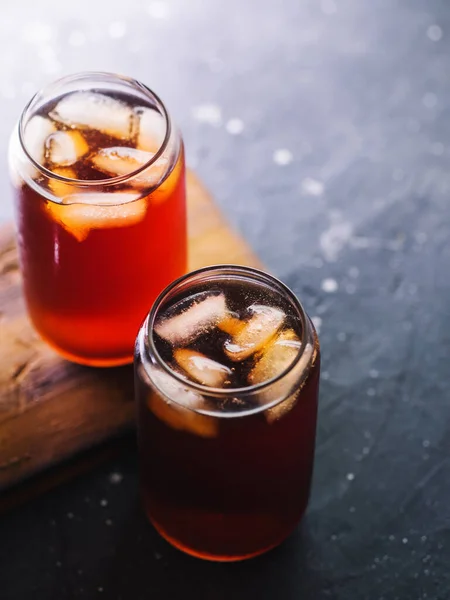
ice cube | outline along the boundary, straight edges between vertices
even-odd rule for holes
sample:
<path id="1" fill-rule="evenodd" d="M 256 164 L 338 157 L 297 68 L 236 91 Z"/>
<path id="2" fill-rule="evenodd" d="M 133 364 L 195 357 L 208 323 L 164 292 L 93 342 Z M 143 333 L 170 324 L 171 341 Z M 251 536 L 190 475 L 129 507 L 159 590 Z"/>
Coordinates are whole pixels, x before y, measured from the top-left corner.
<path id="1" fill-rule="evenodd" d="M 114 98 L 98 93 L 87 91 L 79 91 L 67 95 L 62 98 L 50 114 L 51 118 L 66 125 L 79 128 L 87 128 L 101 132 L 120 139 L 130 139 L 132 133 L 135 116 L 130 106 Z"/>
<path id="2" fill-rule="evenodd" d="M 155 110 L 143 107 L 138 107 L 135 111 L 138 117 L 137 148 L 155 153 L 157 152 L 165 138 L 166 132 L 166 124 L 162 115 Z"/>
<path id="3" fill-rule="evenodd" d="M 56 129 L 55 124 L 50 119 L 37 115 L 36 115 L 26 124 L 24 132 L 24 141 L 27 151 L 38 164 L 43 165 L 45 157 L 45 143 L 47 139 Z"/>
<path id="4" fill-rule="evenodd" d="M 283 379 L 273 385 L 267 392 L 273 398 L 279 397 L 281 401 L 264 411 L 265 418 L 269 424 L 276 422 L 290 412 L 297 402 L 301 391 L 302 377 L 308 365 L 313 358 L 313 346 L 308 343 L 304 349 L 301 357 L 297 364 L 292 369 Z M 295 386 L 296 382 L 299 382 L 297 389 L 286 398 L 282 398 Z"/>
<path id="5" fill-rule="evenodd" d="M 176 192 L 177 186 L 181 192 L 178 193 L 184 193 L 185 182 L 184 173 L 185 169 L 184 164 L 184 157 L 182 153 L 179 156 L 177 161 L 173 168 L 163 181 L 152 191 L 150 198 L 153 205 L 162 203 L 170 197 Z M 162 156 L 158 161 L 163 160 L 167 160 Z M 164 171 L 168 171 L 167 166 Z"/>
<path id="6" fill-rule="evenodd" d="M 84 241 L 93 229 L 104 229 L 130 226 L 138 223 L 146 216 L 147 204 L 145 198 L 140 200 L 133 190 L 113 193 L 101 193 L 81 192 L 65 196 L 62 203 L 47 201 L 46 208 L 54 220 L 58 222 L 79 241 Z"/>
<path id="7" fill-rule="evenodd" d="M 45 143 L 46 157 L 48 161 L 54 165 L 61 166 L 68 166 L 72 165 L 88 152 L 89 147 L 81 133 L 75 130 L 69 131 L 58 131 L 48 136 Z"/>
<path id="8" fill-rule="evenodd" d="M 225 296 L 222 294 L 208 296 L 198 302 L 194 302 L 191 306 L 184 311 L 172 317 L 162 319 L 156 323 L 154 329 L 159 336 L 171 344 L 175 346 L 185 345 L 192 342 L 200 335 L 215 326 L 223 317 L 226 312 L 226 307 Z"/>
<path id="9" fill-rule="evenodd" d="M 233 372 L 227 367 L 217 362 L 198 352 L 188 349 L 176 349 L 174 352 L 174 358 L 177 363 L 188 375 L 191 379 L 209 387 L 221 387 L 227 379 L 229 379 Z"/>
<path id="10" fill-rule="evenodd" d="M 282 332 L 275 338 L 263 349 L 261 358 L 256 363 L 250 372 L 248 377 L 249 381 L 252 385 L 258 384 L 268 380 L 283 372 L 293 361 L 298 354 L 301 347 L 301 343 L 296 334 L 291 328 Z"/>
<path id="11" fill-rule="evenodd" d="M 151 367 L 150 376 L 153 383 L 160 393 L 150 393 L 148 400 L 148 406 L 156 417 L 174 429 L 188 432 L 206 438 L 212 438 L 218 436 L 218 420 L 214 417 L 201 414 L 195 411 L 206 407 L 203 397 L 183 385 L 167 373 L 155 367 Z"/>
<path id="12" fill-rule="evenodd" d="M 61 199 L 72 194 L 79 193 L 79 189 L 76 185 L 62 181 L 58 179 L 54 178 L 50 178 L 48 184 L 50 189 L 54 195 Z M 69 167 L 54 167 L 52 170 L 53 173 L 60 175 L 69 179 L 77 179 L 77 175 L 74 169 Z"/>
<path id="13" fill-rule="evenodd" d="M 237 313 L 228 312 L 225 316 L 217 325 L 219 329 L 232 336 L 236 336 L 242 329 L 245 325 L 245 322 L 238 318 Z"/>
<path id="14" fill-rule="evenodd" d="M 154 155 L 153 153 L 144 151 L 129 147 L 119 146 L 101 149 L 90 158 L 96 168 L 112 176 L 121 176 L 131 173 L 142 166 L 149 162 Z"/>
<path id="15" fill-rule="evenodd" d="M 245 324 L 241 330 L 229 340 L 225 342 L 224 349 L 227 356 L 234 361 L 240 361 L 245 359 L 262 348 L 273 338 L 283 323 L 285 315 L 282 310 L 273 307 L 256 304 L 250 307 L 249 310 L 252 316 Z"/>
<path id="16" fill-rule="evenodd" d="M 272 424 L 279 420 L 284 416 L 290 412 L 290 411 L 295 405 L 297 401 L 299 393 L 299 389 L 286 399 L 282 401 L 270 408 L 264 411 L 264 413 L 266 420 L 269 424 Z"/>
<path id="17" fill-rule="evenodd" d="M 112 176 L 121 176 L 129 174 L 149 162 L 154 155 L 153 153 L 128 147 L 119 146 L 99 150 L 91 159 L 94 166 L 99 170 Z M 164 175 L 168 162 L 166 158 L 161 157 L 146 169 L 133 178 L 132 184 L 153 186 L 157 185 Z"/>

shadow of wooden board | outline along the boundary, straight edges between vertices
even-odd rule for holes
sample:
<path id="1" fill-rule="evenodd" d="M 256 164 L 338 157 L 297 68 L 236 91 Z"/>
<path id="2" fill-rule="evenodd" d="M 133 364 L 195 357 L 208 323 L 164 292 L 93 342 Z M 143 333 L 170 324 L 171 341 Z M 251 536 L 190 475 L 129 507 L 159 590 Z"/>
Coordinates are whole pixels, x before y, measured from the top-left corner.
<path id="1" fill-rule="evenodd" d="M 131 367 L 99 369 L 78 366 L 60 358 L 38 337 L 28 319 L 21 290 L 21 281 L 12 225 L 8 225 L 0 229 L 0 492 L 48 468 L 132 430 L 134 423 L 133 377 Z M 190 269 L 221 263 L 233 263 L 259 267 L 260 263 L 243 240 L 230 227 L 206 190 L 193 174 L 189 172 L 187 181 Z"/>

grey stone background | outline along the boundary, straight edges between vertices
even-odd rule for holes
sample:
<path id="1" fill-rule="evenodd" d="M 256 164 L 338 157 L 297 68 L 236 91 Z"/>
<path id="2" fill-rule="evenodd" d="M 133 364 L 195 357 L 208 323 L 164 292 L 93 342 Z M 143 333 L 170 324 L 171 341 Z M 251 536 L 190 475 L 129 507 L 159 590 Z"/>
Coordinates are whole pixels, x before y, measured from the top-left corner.
<path id="1" fill-rule="evenodd" d="M 201 563 L 175 552 L 153 533 L 138 509 L 135 452 L 132 442 L 119 459 L 0 518 L 0 597 L 4 600 L 54 598 L 168 599 L 179 598 L 347 599 L 356 600 L 448 599 L 450 595 L 450 285 L 449 281 L 450 193 L 450 5 L 444 0 L 184 0 L 41 2 L 16 1 L 2 7 L 0 23 L 0 138 L 6 151 L 7 137 L 25 102 L 38 87 L 66 73 L 87 69 L 122 72 L 140 79 L 160 93 L 183 130 L 190 164 L 204 180 L 231 222 L 240 230 L 269 268 L 296 290 L 319 329 L 324 357 L 314 487 L 309 510 L 301 528 L 280 549 L 247 564 L 228 566 Z M 5 165 L 2 160 L 0 219 L 12 218 Z"/>

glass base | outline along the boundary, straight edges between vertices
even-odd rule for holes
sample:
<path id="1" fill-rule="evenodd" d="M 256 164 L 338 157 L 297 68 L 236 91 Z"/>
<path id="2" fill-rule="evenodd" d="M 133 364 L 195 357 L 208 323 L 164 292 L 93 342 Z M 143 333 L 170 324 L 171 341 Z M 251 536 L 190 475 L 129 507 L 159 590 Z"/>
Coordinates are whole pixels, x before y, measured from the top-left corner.
<path id="1" fill-rule="evenodd" d="M 205 552 L 186 546 L 166 533 L 164 529 L 160 526 L 152 519 L 148 517 L 149 520 L 158 533 L 170 544 L 177 549 L 193 557 L 212 562 L 237 562 L 254 558 L 272 550 L 277 547 L 287 538 L 289 534 L 284 536 L 274 544 L 268 546 L 250 553 L 239 555 L 229 555 L 213 554 Z"/>
<path id="2" fill-rule="evenodd" d="M 133 362 L 133 352 L 124 356 L 101 358 L 103 357 L 97 357 L 81 356 L 67 351 L 55 344 L 40 333 L 40 337 L 56 352 L 63 358 L 71 362 L 84 366 L 104 368 L 113 367 L 117 367 L 132 364 Z"/>

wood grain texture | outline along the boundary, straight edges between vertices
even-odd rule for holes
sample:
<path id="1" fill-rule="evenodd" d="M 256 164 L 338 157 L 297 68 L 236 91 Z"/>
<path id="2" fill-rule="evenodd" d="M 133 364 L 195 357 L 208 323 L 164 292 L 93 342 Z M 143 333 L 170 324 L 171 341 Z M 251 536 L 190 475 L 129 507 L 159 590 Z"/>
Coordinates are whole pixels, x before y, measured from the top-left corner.
<path id="1" fill-rule="evenodd" d="M 0 491 L 26 478 L 132 428 L 134 420 L 133 381 L 131 367 L 100 369 L 78 366 L 62 359 L 41 341 L 28 320 L 21 291 L 21 281 L 12 225 L 7 225 L 0 229 Z M 190 173 L 188 180 L 189 261 L 191 270 L 203 266 L 225 262 L 258 266 L 258 261 L 243 240 L 231 230 L 209 194 L 195 176 Z"/>

